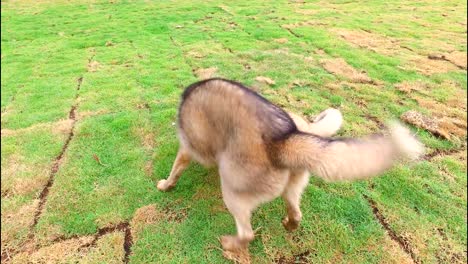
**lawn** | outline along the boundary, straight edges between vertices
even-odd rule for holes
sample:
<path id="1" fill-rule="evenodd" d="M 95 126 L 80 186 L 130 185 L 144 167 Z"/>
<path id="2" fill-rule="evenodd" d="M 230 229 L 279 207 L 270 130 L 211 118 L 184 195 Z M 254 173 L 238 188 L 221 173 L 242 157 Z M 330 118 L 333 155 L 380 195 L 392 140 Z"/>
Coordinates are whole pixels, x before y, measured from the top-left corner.
<path id="1" fill-rule="evenodd" d="M 222 255 L 217 237 L 235 231 L 235 223 L 222 202 L 217 172 L 192 163 L 172 192 L 160 193 L 154 185 L 169 174 L 178 146 L 174 124 L 180 95 L 186 86 L 197 80 L 213 76 L 237 80 L 251 87 L 279 106 L 310 119 L 329 106 L 342 110 L 345 122 L 339 136 L 359 136 L 380 131 L 386 120 L 401 118 L 408 110 L 417 111 L 419 122 L 403 117 L 428 149 L 426 155 L 417 164 L 400 164 L 378 178 L 350 183 L 327 183 L 312 177 L 302 200 L 303 222 L 295 233 L 287 233 L 280 223 L 286 209 L 281 198 L 262 206 L 255 212 L 252 222 L 257 237 L 250 247 L 252 263 L 467 263 L 467 151 L 466 146 L 467 102 L 467 5 L 465 1 L 345 1 L 167 1 L 1 0 L 1 262 L 9 263 L 229 263 Z"/>

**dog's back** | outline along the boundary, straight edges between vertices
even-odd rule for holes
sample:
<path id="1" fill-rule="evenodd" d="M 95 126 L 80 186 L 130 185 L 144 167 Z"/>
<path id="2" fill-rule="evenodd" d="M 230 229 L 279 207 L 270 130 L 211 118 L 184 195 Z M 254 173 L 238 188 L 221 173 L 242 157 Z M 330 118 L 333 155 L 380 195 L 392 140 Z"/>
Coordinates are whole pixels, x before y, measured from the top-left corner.
<path id="1" fill-rule="evenodd" d="M 180 106 L 178 123 L 180 136 L 184 144 L 195 153 L 201 163 L 216 163 L 218 156 L 221 152 L 236 153 L 240 159 L 252 159 L 260 163 L 271 163 L 266 146 L 274 141 L 281 140 L 297 130 L 296 126 L 290 116 L 280 108 L 272 104 L 247 88 L 238 83 L 217 78 L 198 82 L 188 87 L 182 96 L 183 100 Z"/>

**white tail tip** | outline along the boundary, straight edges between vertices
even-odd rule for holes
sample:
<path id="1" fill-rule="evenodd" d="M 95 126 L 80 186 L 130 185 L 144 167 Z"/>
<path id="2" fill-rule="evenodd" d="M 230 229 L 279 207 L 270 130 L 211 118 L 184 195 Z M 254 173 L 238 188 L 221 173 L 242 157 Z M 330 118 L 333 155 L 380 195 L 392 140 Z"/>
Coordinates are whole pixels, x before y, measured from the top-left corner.
<path id="1" fill-rule="evenodd" d="M 425 149 L 423 144 L 419 141 L 412 135 L 410 130 L 398 122 L 397 121 L 393 121 L 389 123 L 389 126 L 392 140 L 399 151 L 401 155 L 410 160 L 416 160 L 420 158 L 425 153 Z"/>

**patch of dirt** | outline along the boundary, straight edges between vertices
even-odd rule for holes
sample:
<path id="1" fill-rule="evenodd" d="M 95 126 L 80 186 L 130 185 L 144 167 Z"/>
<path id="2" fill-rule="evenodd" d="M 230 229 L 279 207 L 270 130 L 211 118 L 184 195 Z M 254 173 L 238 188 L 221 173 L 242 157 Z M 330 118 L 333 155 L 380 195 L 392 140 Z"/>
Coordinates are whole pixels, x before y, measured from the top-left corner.
<path id="1" fill-rule="evenodd" d="M 443 60 L 438 60 L 430 59 L 427 57 L 419 56 L 417 56 L 409 60 L 409 66 L 410 68 L 428 76 L 439 73 L 444 73 L 457 70 L 459 68 L 450 62 Z"/>
<path id="2" fill-rule="evenodd" d="M 121 263 L 123 259 L 126 264 L 125 253 L 125 248 L 121 245 L 125 244 L 125 232 L 114 232 L 103 236 L 96 244 L 96 247 L 90 248 L 86 255 L 82 256 L 84 252 L 80 252 L 76 257 L 66 261 L 69 263 Z"/>
<path id="3" fill-rule="evenodd" d="M 190 57 L 195 58 L 203 58 L 206 56 L 196 51 L 190 51 L 186 54 Z"/>
<path id="4" fill-rule="evenodd" d="M 467 70 L 467 53 L 458 51 L 456 51 L 446 55 L 446 59 L 454 64 L 460 68 Z"/>
<path id="5" fill-rule="evenodd" d="M 52 132 L 58 134 L 68 134 L 73 126 L 74 120 L 70 119 L 67 119 L 59 121 L 52 125 Z"/>
<path id="6" fill-rule="evenodd" d="M 453 157 L 461 161 L 466 161 L 467 155 L 467 151 L 466 146 L 463 148 L 441 149 L 436 149 L 432 152 L 428 153 L 424 156 L 424 160 L 431 160 L 449 156 Z"/>
<path id="7" fill-rule="evenodd" d="M 99 62 L 95 61 L 90 61 L 87 65 L 87 71 L 90 72 L 96 72 L 99 68 L 101 64 Z"/>
<path id="8" fill-rule="evenodd" d="M 383 245 L 385 251 L 389 253 L 392 258 L 392 262 L 390 263 L 407 264 L 413 264 L 415 263 L 412 258 L 403 251 L 401 249 L 397 241 L 392 240 L 390 236 L 385 236 L 384 241 L 385 241 Z"/>
<path id="9" fill-rule="evenodd" d="M 310 262 L 307 257 L 310 255 L 310 251 L 306 251 L 295 255 L 290 258 L 284 257 L 286 256 L 281 256 L 275 260 L 275 263 L 282 264 L 303 264 L 310 263 Z"/>
<path id="10" fill-rule="evenodd" d="M 453 51 L 453 52 L 445 54 L 430 54 L 429 53 L 428 58 L 432 60 L 438 60 L 447 61 L 452 63 L 456 66 L 461 69 L 467 69 L 467 54 L 464 52 L 457 51 Z"/>
<path id="11" fill-rule="evenodd" d="M 267 77 L 261 76 L 259 76 L 255 78 L 256 81 L 262 83 L 266 84 L 272 86 L 270 85 L 275 85 L 275 81 Z"/>
<path id="12" fill-rule="evenodd" d="M 141 139 L 142 144 L 145 149 L 149 150 L 153 150 L 155 146 L 155 136 L 147 127 L 141 126 L 137 126 L 133 128 L 133 132 L 137 137 Z"/>
<path id="13" fill-rule="evenodd" d="M 352 31 L 340 29 L 335 31 L 335 32 L 345 40 L 356 46 L 374 51 L 375 52 L 387 55 L 393 55 L 397 53 L 401 52 L 399 44 L 397 40 L 386 37 L 376 34 L 364 31 Z"/>
<path id="14" fill-rule="evenodd" d="M 315 52 L 315 53 L 319 55 L 326 55 L 327 53 L 322 49 L 317 49 L 313 51 Z"/>
<path id="15" fill-rule="evenodd" d="M 322 22 L 315 20 L 311 20 L 307 21 L 303 21 L 295 23 L 281 25 L 282 28 L 290 30 L 296 28 L 300 27 L 313 26 L 327 26 L 330 24 L 328 23 Z"/>
<path id="16" fill-rule="evenodd" d="M 1 136 L 14 136 L 20 134 L 42 129 L 51 129 L 52 133 L 57 134 L 68 134 L 69 131 L 73 123 L 73 120 L 69 119 L 64 119 L 56 122 L 48 123 L 41 123 L 35 124 L 25 128 L 13 129 L 1 129 Z"/>
<path id="17" fill-rule="evenodd" d="M 189 208 L 178 208 L 176 209 L 169 205 L 167 206 L 161 210 L 164 216 L 164 218 L 168 220 L 169 221 L 180 223 L 187 218 L 187 209 Z"/>
<path id="18" fill-rule="evenodd" d="M 404 81 L 404 82 L 396 84 L 395 87 L 396 89 L 405 93 L 410 93 L 414 91 L 422 91 L 427 89 L 428 87 L 428 85 L 426 83 L 418 81 L 414 82 Z"/>
<path id="19" fill-rule="evenodd" d="M 20 253 L 13 258 L 13 263 L 62 263 L 63 260 L 71 257 L 77 254 L 80 248 L 84 245 L 91 242 L 94 238 L 91 236 L 86 236 L 59 242 L 49 246 L 41 248 L 35 252 L 24 252 Z"/>
<path id="20" fill-rule="evenodd" d="M 80 120 L 85 118 L 99 115 L 111 113 L 107 110 L 99 110 L 97 111 L 79 111 L 76 115 L 76 119 Z"/>
<path id="21" fill-rule="evenodd" d="M 153 164 L 154 156 L 152 156 L 151 159 L 146 162 L 144 168 L 145 175 L 150 176 L 152 176 L 154 168 L 154 162 Z"/>
<path id="22" fill-rule="evenodd" d="M 440 118 L 447 117 L 455 118 L 462 122 L 466 122 L 467 118 L 467 114 L 465 110 L 466 110 L 466 95 L 460 95 L 460 97 L 454 99 L 455 101 L 451 100 L 444 104 L 429 99 L 429 100 L 423 98 L 417 97 L 414 98 L 420 106 L 425 108 L 429 110 L 433 116 Z M 454 105 L 462 105 L 459 107 L 453 107 Z M 453 106 L 449 108 L 448 106 Z"/>
<path id="23" fill-rule="evenodd" d="M 47 169 L 37 170 L 37 175 L 32 178 L 16 178 L 13 182 L 13 186 L 11 190 L 12 194 L 15 195 L 25 195 L 30 194 L 36 192 L 41 189 L 41 188 L 47 181 Z"/>
<path id="24" fill-rule="evenodd" d="M 450 107 L 462 109 L 466 110 L 467 108 L 467 95 L 466 91 L 458 90 L 455 95 L 447 100 L 446 105 L 450 106 Z"/>
<path id="25" fill-rule="evenodd" d="M 215 67 L 211 67 L 209 68 L 201 68 L 194 70 L 194 74 L 200 79 L 202 80 L 204 79 L 208 79 L 214 77 L 218 69 Z"/>
<path id="26" fill-rule="evenodd" d="M 374 83 L 368 75 L 364 72 L 360 72 L 355 69 L 347 63 L 344 59 L 340 58 L 334 59 L 325 59 L 320 61 L 323 67 L 329 72 L 349 79 L 353 82 L 360 83 Z"/>
<path id="27" fill-rule="evenodd" d="M 138 240 L 138 236 L 147 224 L 148 225 L 153 224 L 159 221 L 164 218 L 164 216 L 162 212 L 161 212 L 157 209 L 155 204 L 151 204 L 137 209 L 130 223 L 132 235 L 135 240 Z"/>
<path id="28" fill-rule="evenodd" d="M 9 211 L 2 209 L 2 228 L 1 243 L 2 251 L 7 253 L 8 257 L 13 254 L 7 252 L 15 252 L 19 251 L 20 247 L 22 246 L 20 241 L 26 239 L 25 235 L 23 234 L 33 223 L 33 219 L 35 210 L 38 205 L 39 201 L 37 199 L 32 201 L 32 202 L 22 206 L 16 210 L 12 211 Z M 2 261 L 3 259 L 3 253 L 2 254 Z"/>
<path id="29" fill-rule="evenodd" d="M 243 250 L 238 252 L 224 251 L 223 249 L 223 255 L 226 259 L 234 261 L 234 263 L 245 264 L 250 264 L 251 262 L 250 254 L 249 254 L 248 250 Z"/>
<path id="30" fill-rule="evenodd" d="M 234 14 L 230 9 L 228 6 L 224 5 L 219 5 L 218 7 L 225 12 L 231 15 L 235 15 Z"/>
<path id="31" fill-rule="evenodd" d="M 402 114 L 400 118 L 407 123 L 411 124 L 415 126 L 426 130 L 438 137 L 441 137 L 450 140 L 450 136 L 449 132 L 440 126 L 440 122 L 436 119 L 425 116 L 417 111 L 411 110 Z"/>
<path id="32" fill-rule="evenodd" d="M 444 131 L 448 131 L 449 134 L 452 134 L 459 137 L 465 137 L 467 134 L 467 123 L 460 120 L 453 118 L 446 117 L 439 119 L 439 124 L 440 128 Z"/>
<path id="33" fill-rule="evenodd" d="M 318 13 L 319 11 L 315 9 L 298 9 L 294 10 L 296 13 L 306 15 L 313 15 Z"/>
<path id="34" fill-rule="evenodd" d="M 274 42 L 282 44 L 287 43 L 289 40 L 286 38 L 277 38 L 279 39 L 274 39 Z"/>

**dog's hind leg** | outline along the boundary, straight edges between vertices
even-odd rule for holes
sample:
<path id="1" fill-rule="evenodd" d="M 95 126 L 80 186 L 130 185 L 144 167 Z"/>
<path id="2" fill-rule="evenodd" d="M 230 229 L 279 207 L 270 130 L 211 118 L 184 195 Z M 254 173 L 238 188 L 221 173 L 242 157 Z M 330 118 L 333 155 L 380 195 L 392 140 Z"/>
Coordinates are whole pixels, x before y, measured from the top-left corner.
<path id="1" fill-rule="evenodd" d="M 169 177 L 166 179 L 160 180 L 157 185 L 157 188 L 162 191 L 166 191 L 174 187 L 176 184 L 182 173 L 190 163 L 191 159 L 190 155 L 186 149 L 181 146 L 179 149 L 175 160 L 171 171 Z"/>
<path id="2" fill-rule="evenodd" d="M 309 173 L 306 171 L 294 171 L 290 173 L 290 177 L 282 196 L 286 203 L 287 209 L 287 216 L 283 219 L 282 223 L 286 230 L 291 231 L 295 230 L 299 225 L 302 215 L 300 208 L 300 199 L 303 192 L 308 183 L 309 177 Z"/>
<path id="3" fill-rule="evenodd" d="M 252 212 L 259 203 L 251 200 L 241 194 L 236 192 L 225 186 L 222 186 L 223 198 L 225 204 L 229 211 L 233 216 L 236 222 L 237 234 L 236 236 L 228 235 L 222 236 L 221 239 L 222 249 L 233 252 L 238 252 L 243 250 L 247 250 L 249 244 L 254 238 L 254 233 L 250 221 Z"/>

